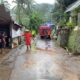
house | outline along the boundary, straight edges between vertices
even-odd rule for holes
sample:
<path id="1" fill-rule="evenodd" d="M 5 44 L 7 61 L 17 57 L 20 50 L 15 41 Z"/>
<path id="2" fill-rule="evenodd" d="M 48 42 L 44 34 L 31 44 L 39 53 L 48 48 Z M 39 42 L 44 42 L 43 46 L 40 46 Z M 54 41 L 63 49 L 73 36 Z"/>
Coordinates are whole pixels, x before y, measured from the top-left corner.
<path id="1" fill-rule="evenodd" d="M 10 12 L 6 10 L 6 9 L 2 3 L 0 6 L 0 33 L 4 33 L 5 32 L 7 36 L 6 42 L 8 43 L 6 44 L 8 48 L 9 46 L 10 48 L 9 41 L 10 37 L 11 38 L 10 32 L 11 30 L 10 26 L 11 22 Z"/>
<path id="2" fill-rule="evenodd" d="M 16 23 L 13 23 L 11 27 L 11 31 L 12 41 L 12 48 L 16 47 L 21 44 L 21 38 L 23 33 L 22 28 L 22 26 Z"/>
<path id="3" fill-rule="evenodd" d="M 69 50 L 71 50 L 69 51 L 76 55 L 78 55 L 79 54 L 80 56 L 80 0 L 78 0 L 72 4 L 67 8 L 65 12 L 70 14 L 70 16 L 69 20 L 72 24 L 76 23 L 77 24 L 73 25 L 71 30 L 70 33 L 68 41 L 68 45 L 67 45 Z"/>
<path id="4" fill-rule="evenodd" d="M 68 7 L 65 12 L 70 12 L 80 6 L 80 0 L 77 1 L 73 3 L 69 6 Z"/>
<path id="5" fill-rule="evenodd" d="M 80 20 L 80 0 L 77 0 L 77 1 L 73 3 L 69 6 L 68 7 L 65 12 L 70 14 L 70 19 L 69 17 L 70 23 L 72 21 L 76 23 L 76 25 L 79 24 Z"/>
<path id="6" fill-rule="evenodd" d="M 15 47 L 13 45 L 13 43 L 17 44 L 17 46 L 20 44 L 21 31 L 21 27 L 23 27 L 18 24 L 13 22 L 15 21 L 12 21 L 12 19 L 10 15 L 10 12 L 7 10 L 6 9 L 4 5 L 2 3 L 0 6 L 0 33 L 3 33 L 1 34 L 5 33 L 7 37 L 6 39 L 7 45 L 6 43 L 6 47 L 11 48 Z M 15 41 L 16 38 L 17 43 Z"/>

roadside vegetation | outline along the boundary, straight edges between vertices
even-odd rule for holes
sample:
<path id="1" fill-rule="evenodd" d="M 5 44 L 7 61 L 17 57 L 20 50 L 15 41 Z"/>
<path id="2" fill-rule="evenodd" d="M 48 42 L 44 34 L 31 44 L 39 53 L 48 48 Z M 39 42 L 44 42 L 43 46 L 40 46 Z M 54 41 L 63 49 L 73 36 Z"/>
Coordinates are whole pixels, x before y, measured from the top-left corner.
<path id="1" fill-rule="evenodd" d="M 80 54 L 80 26 L 78 22 L 78 14 L 80 11 L 80 7 L 78 7 L 73 10 L 69 12 L 66 12 L 66 8 L 67 10 L 70 6 L 71 7 L 72 4 L 76 1 L 78 0 L 57 0 L 57 2 L 56 2 L 52 12 L 52 16 L 53 20 L 58 27 L 61 27 L 61 33 L 62 34 L 58 35 L 58 39 L 57 39 L 60 46 L 66 49 L 66 48 L 71 52 L 74 54 Z M 70 19 L 71 16 L 71 21 Z"/>

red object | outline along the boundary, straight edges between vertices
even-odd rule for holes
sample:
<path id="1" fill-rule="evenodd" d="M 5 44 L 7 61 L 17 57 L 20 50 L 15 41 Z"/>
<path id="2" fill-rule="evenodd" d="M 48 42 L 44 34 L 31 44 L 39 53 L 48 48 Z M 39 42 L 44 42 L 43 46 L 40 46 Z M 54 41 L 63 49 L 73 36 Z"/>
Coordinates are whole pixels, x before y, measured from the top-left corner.
<path id="1" fill-rule="evenodd" d="M 29 33 L 25 33 L 23 36 L 25 37 L 26 45 L 31 45 L 31 39 L 32 35 L 29 31 Z"/>
<path id="2" fill-rule="evenodd" d="M 40 26 L 39 29 L 39 35 L 45 37 L 43 36 L 48 36 L 46 35 L 50 36 L 51 32 L 51 27 L 45 26 Z"/>

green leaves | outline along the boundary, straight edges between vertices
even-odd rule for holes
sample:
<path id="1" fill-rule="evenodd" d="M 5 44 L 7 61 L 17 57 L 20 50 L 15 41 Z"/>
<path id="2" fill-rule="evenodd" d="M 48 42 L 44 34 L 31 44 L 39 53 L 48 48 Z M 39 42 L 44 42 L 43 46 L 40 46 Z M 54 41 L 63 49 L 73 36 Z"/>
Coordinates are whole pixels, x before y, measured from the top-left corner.
<path id="1" fill-rule="evenodd" d="M 30 24 L 29 22 L 30 26 L 29 24 L 30 28 L 31 29 L 35 29 L 37 31 L 39 26 L 42 22 L 42 20 L 39 15 L 38 13 L 33 13 L 30 18 Z"/>
<path id="2" fill-rule="evenodd" d="M 67 7 L 72 3 L 76 1 L 77 0 L 57 0 L 57 4 L 56 2 L 52 12 L 53 15 L 52 15 L 54 22 L 57 22 L 54 24 L 60 24 L 60 22 L 62 26 L 64 22 L 65 23 L 66 20 L 67 22 L 68 16 L 68 15 L 64 13 Z M 65 18 L 65 19 L 64 20 L 64 18 Z M 62 21 L 63 21 L 63 22 L 62 23 Z"/>
<path id="3" fill-rule="evenodd" d="M 79 53 L 80 55 L 80 29 L 79 29 L 75 31 L 74 32 L 74 28 L 70 35 L 68 43 L 68 48 L 75 54 Z"/>
<path id="4" fill-rule="evenodd" d="M 29 18 L 31 14 L 31 5 L 33 4 L 33 0 L 16 0 L 14 1 L 16 4 L 15 8 L 13 8 L 14 14 L 15 12 L 17 22 L 20 24 L 25 25 L 23 26 L 28 26 L 29 24 Z"/>

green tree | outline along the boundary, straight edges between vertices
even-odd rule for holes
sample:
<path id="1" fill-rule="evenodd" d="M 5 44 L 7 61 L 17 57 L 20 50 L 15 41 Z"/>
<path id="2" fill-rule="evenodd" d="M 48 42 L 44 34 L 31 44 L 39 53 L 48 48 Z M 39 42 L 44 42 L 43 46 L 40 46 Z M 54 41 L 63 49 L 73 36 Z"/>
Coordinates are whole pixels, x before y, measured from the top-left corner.
<path id="1" fill-rule="evenodd" d="M 31 9 L 33 2 L 33 0 L 15 0 L 17 1 L 12 1 L 16 3 L 16 5 L 12 10 L 15 12 L 16 16 L 16 20 L 17 20 L 19 24 L 23 25 L 25 24 L 23 23 L 28 23 L 25 21 L 29 21 L 29 18 L 31 13 Z M 28 26 L 26 24 L 24 25 L 26 26 Z"/>
<path id="2" fill-rule="evenodd" d="M 57 0 L 58 4 L 59 4 L 61 9 L 65 10 L 68 6 L 78 0 Z"/>
<path id="3" fill-rule="evenodd" d="M 16 14 L 16 19 L 18 21 L 18 23 L 23 25 L 27 27 L 30 27 L 30 29 L 32 29 L 33 25 L 37 25 L 35 26 L 35 29 L 37 29 L 38 25 L 42 22 L 43 19 L 49 19 L 49 14 L 52 8 L 52 5 L 49 5 L 49 4 L 32 4 L 35 3 L 33 0 L 16 0 L 16 1 L 14 1 L 16 3 L 16 6 L 12 9 L 13 11 L 12 12 L 14 12 Z M 38 18 L 35 20 L 31 18 L 34 17 L 34 16 Z M 31 24 L 33 20 L 35 22 L 35 24 Z M 37 19 L 39 19 L 37 20 Z M 39 21 L 38 21 L 39 20 Z M 31 25 L 31 26 L 30 26 Z"/>
<path id="4" fill-rule="evenodd" d="M 38 28 L 40 25 L 40 23 L 41 25 L 43 21 L 42 20 L 38 13 L 33 13 L 31 16 L 30 21 L 30 25 L 29 25 L 31 30 L 35 29 L 37 33 Z"/>
<path id="5" fill-rule="evenodd" d="M 55 5 L 52 11 L 53 15 L 52 14 L 53 20 L 56 24 L 58 23 L 62 25 L 66 23 L 68 16 L 69 15 L 64 13 L 67 7 L 72 3 L 78 0 L 57 0 L 57 4 L 56 2 Z"/>
<path id="6" fill-rule="evenodd" d="M 33 9 L 34 13 L 36 11 L 41 14 L 38 15 L 42 16 L 43 19 L 49 20 L 50 16 L 50 13 L 53 7 L 53 5 L 45 3 L 41 3 L 43 4 L 37 4 L 33 6 Z"/>

